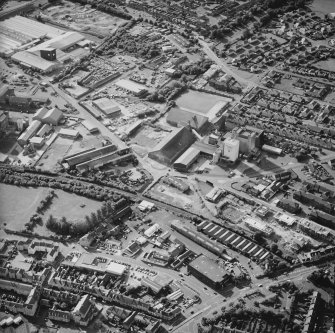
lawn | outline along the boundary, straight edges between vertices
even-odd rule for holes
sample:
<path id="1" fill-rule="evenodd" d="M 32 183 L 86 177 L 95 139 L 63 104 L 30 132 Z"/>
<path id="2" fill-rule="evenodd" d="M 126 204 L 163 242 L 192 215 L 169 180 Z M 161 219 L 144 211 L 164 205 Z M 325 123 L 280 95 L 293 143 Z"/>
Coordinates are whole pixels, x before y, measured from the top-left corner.
<path id="1" fill-rule="evenodd" d="M 49 191 L 49 188 L 27 188 L 4 184 L 0 184 L 0 226 L 19 231 L 24 229 L 24 225 L 35 212 L 37 207 L 42 199 L 44 199 Z M 79 222 L 85 218 L 85 215 L 89 215 L 101 207 L 101 203 L 97 201 L 59 190 L 56 190 L 57 197 L 54 198 L 51 206 L 44 214 L 43 219 L 45 223 L 50 214 L 57 218 L 64 216 L 69 220 L 67 221 Z M 43 235 L 49 235 L 52 233 L 43 226 L 37 226 L 33 231 Z"/>

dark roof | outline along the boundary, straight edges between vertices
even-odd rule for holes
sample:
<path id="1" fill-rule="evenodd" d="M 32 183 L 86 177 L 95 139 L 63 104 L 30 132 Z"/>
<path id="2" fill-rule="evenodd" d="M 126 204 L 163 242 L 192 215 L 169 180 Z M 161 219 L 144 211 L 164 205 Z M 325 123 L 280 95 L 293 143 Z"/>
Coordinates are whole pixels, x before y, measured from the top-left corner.
<path id="1" fill-rule="evenodd" d="M 189 266 L 196 270 L 203 275 L 204 275 L 215 283 L 220 283 L 226 278 L 228 274 L 226 270 L 220 267 L 217 263 L 206 256 L 205 255 L 201 255 L 190 263 Z"/>

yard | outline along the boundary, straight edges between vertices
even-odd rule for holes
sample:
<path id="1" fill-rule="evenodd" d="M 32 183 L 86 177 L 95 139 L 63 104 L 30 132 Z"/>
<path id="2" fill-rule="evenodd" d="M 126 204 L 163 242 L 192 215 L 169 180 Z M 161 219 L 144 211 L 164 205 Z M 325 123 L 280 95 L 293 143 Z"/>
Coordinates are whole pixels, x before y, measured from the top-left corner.
<path id="1" fill-rule="evenodd" d="M 0 227 L 18 231 L 24 229 L 25 224 L 35 212 L 41 200 L 45 198 L 50 189 L 46 188 L 27 188 L 4 184 L 0 184 Z M 51 213 L 56 218 L 66 217 L 68 221 L 79 222 L 85 218 L 85 215 L 89 215 L 93 212 L 100 208 L 101 204 L 100 202 L 58 190 L 55 191 L 57 196 L 53 199 L 52 205 L 43 215 L 44 224 Z M 47 235 L 52 234 L 43 226 L 38 226 L 33 230 L 41 235 Z"/>

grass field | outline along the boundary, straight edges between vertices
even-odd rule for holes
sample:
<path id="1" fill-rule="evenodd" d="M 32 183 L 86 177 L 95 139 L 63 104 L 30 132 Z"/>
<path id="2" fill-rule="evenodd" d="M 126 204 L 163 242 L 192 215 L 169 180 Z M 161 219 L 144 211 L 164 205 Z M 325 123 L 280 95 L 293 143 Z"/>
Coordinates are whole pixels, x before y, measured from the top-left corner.
<path id="1" fill-rule="evenodd" d="M 188 92 L 182 95 L 178 98 L 176 99 L 176 103 L 180 108 L 198 112 L 200 113 L 207 114 L 210 109 L 219 101 L 225 99 L 219 96 L 218 96 L 200 92 L 194 91 L 188 91 Z"/>
<path id="2" fill-rule="evenodd" d="M 19 231 L 24 229 L 24 225 L 35 212 L 37 207 L 42 199 L 46 196 L 49 191 L 49 188 L 27 188 L 4 184 L 0 184 L 0 226 Z M 97 201 L 86 198 L 59 190 L 55 190 L 57 197 L 54 198 L 51 206 L 44 214 L 43 220 L 46 221 L 50 214 L 57 218 L 64 216 L 68 219 L 68 221 L 78 222 L 82 221 L 85 217 L 87 215 L 101 207 L 101 203 Z M 33 231 L 43 235 L 47 235 L 52 234 L 44 226 L 37 226 Z"/>
<path id="3" fill-rule="evenodd" d="M 335 59 L 330 58 L 330 59 L 318 62 L 314 65 L 318 68 L 329 71 L 335 71 Z"/>

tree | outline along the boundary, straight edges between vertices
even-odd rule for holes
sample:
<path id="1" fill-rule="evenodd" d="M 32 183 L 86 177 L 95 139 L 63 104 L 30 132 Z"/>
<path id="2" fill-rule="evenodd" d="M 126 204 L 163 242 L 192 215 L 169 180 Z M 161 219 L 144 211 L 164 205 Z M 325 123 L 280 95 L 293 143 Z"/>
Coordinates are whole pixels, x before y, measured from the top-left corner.
<path id="1" fill-rule="evenodd" d="M 263 243 L 264 241 L 264 240 L 262 232 L 256 232 L 254 235 L 254 240 L 259 243 Z"/>
<path id="2" fill-rule="evenodd" d="M 272 252 L 276 252 L 278 249 L 278 245 L 275 243 L 271 245 L 271 250 Z"/>

